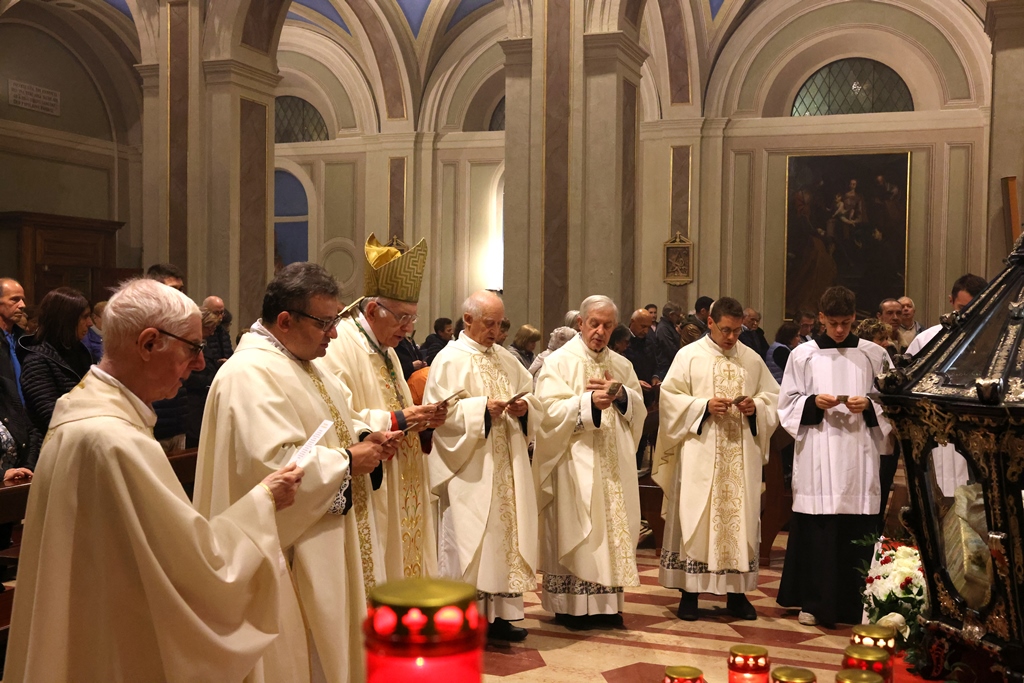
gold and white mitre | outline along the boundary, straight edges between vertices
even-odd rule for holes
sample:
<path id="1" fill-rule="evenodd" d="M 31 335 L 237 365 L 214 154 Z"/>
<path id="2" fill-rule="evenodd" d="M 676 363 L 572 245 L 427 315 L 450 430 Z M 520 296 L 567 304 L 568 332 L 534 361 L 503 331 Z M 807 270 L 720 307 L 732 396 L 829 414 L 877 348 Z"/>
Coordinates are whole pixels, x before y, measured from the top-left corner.
<path id="1" fill-rule="evenodd" d="M 382 297 L 404 302 L 418 303 L 420 289 L 427 258 L 427 246 L 423 238 L 416 245 L 403 252 L 400 247 L 380 244 L 375 235 L 371 233 L 364 246 L 367 263 L 364 280 L 364 297 Z"/>

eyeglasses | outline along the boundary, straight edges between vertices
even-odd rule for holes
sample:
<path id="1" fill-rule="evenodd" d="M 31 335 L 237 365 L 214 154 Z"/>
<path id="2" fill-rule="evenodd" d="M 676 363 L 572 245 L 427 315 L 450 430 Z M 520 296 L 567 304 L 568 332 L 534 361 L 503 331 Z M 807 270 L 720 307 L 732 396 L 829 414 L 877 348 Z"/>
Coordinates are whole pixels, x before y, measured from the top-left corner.
<path id="1" fill-rule="evenodd" d="M 331 319 L 323 319 L 298 310 L 291 310 L 289 312 L 314 321 L 318 324 L 322 332 L 326 333 L 330 330 L 338 325 L 342 318 L 342 314 L 340 313 Z"/>
<path id="2" fill-rule="evenodd" d="M 196 342 L 173 334 L 161 329 L 156 328 L 159 333 L 184 343 L 191 347 L 191 354 L 193 359 L 197 358 L 203 352 L 207 345 L 205 341 Z"/>
<path id="3" fill-rule="evenodd" d="M 715 322 L 715 326 L 724 336 L 729 337 L 736 336 L 740 335 L 743 329 L 742 327 L 738 328 L 719 327 Z"/>
<path id="4" fill-rule="evenodd" d="M 378 302 L 377 305 L 392 315 L 396 320 L 400 326 L 404 327 L 416 323 L 418 319 L 418 315 L 404 314 L 400 316 L 392 311 L 382 304 Z"/>

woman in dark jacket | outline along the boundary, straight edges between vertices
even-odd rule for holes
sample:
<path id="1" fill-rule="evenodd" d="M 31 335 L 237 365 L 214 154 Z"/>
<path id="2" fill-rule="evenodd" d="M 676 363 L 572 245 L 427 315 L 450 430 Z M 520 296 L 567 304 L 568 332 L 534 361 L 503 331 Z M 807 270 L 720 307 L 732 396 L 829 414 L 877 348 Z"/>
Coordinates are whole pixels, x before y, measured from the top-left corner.
<path id="1" fill-rule="evenodd" d="M 68 286 L 49 291 L 40 304 L 39 325 L 34 337 L 23 337 L 19 343 L 27 353 L 22 364 L 21 384 L 27 410 L 39 434 L 46 434 L 56 401 L 79 383 L 92 365 L 92 359 L 88 350 L 81 342 L 92 323 L 90 305 L 82 293 Z"/>

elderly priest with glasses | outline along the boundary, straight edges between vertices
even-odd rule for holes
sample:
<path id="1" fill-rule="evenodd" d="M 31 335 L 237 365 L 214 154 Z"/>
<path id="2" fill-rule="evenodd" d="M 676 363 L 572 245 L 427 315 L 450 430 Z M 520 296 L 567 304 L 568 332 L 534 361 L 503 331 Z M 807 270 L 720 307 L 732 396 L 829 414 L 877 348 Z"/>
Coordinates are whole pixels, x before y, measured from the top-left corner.
<path id="1" fill-rule="evenodd" d="M 377 470 L 381 459 L 394 454 L 393 438 L 402 433 L 373 433 L 350 414 L 345 390 L 335 376 L 320 369 L 312 361 L 325 355 L 329 342 L 337 336 L 338 284 L 320 265 L 304 262 L 287 265 L 267 286 L 260 320 L 254 323 L 211 385 L 202 428 L 195 494 L 195 507 L 205 514 L 218 514 L 266 472 L 290 461 L 323 426 L 322 438 L 312 446 L 304 462 L 305 478 L 292 508 L 278 515 L 281 551 L 280 576 L 294 590 L 281 592 L 281 634 L 249 677 L 247 681 L 347 681 L 363 679 L 360 624 L 366 613 L 366 587 L 383 578 L 383 558 L 371 544 L 376 535 L 370 498 L 371 472 Z"/>
<path id="2" fill-rule="evenodd" d="M 366 424 L 378 430 L 401 430 L 407 432 L 398 442 L 396 456 L 384 463 L 384 483 L 372 494 L 380 543 L 383 547 L 387 580 L 437 575 L 436 545 L 426 456 L 422 452 L 417 432 L 444 424 L 448 408 L 446 402 L 415 406 L 394 348 L 416 324 L 419 293 L 427 256 L 427 246 L 423 240 L 403 254 L 397 247 L 381 245 L 372 233 L 364 246 L 366 260 L 364 297 L 348 307 L 353 314 L 339 324 L 337 338 L 329 344 L 326 356 L 317 363 L 341 380 L 353 409 Z"/>
<path id="3" fill-rule="evenodd" d="M 151 402 L 174 395 L 191 371 L 204 368 L 199 308 L 182 293 L 150 279 L 127 282 L 110 300 L 104 316 L 105 355 L 74 390 L 58 399 L 35 473 L 27 510 L 4 681 L 13 681 L 238 681 L 249 671 L 278 634 L 278 596 L 293 589 L 278 571 L 280 548 L 277 512 L 292 505 L 304 471 L 295 465 L 267 468 L 208 521 L 193 509 L 152 431 L 156 418 Z"/>

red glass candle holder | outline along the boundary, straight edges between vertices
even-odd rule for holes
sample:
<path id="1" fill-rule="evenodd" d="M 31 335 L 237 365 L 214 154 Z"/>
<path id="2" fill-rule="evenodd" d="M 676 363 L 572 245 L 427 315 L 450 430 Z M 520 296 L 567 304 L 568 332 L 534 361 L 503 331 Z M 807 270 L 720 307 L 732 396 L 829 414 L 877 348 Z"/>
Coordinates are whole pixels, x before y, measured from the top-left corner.
<path id="1" fill-rule="evenodd" d="M 896 632 L 894 627 L 876 624 L 861 624 L 853 627 L 851 638 L 851 644 L 878 647 L 883 649 L 890 654 L 890 657 L 894 655 L 896 647 Z"/>
<path id="2" fill-rule="evenodd" d="M 864 645 L 850 645 L 845 649 L 842 663 L 843 669 L 859 669 L 875 673 L 881 676 L 884 683 L 892 683 L 893 677 L 892 660 L 889 654 L 882 648 Z"/>
<path id="3" fill-rule="evenodd" d="M 804 668 L 787 666 L 785 667 L 778 667 L 771 672 L 771 679 L 772 683 L 816 683 L 816 675 L 810 670 Z"/>
<path id="4" fill-rule="evenodd" d="M 487 624 L 477 611 L 475 587 L 465 583 L 436 579 L 407 579 L 384 584 L 371 591 L 367 618 L 363 626 L 365 641 L 368 683 L 416 682 L 479 683 L 482 679 L 482 654 Z"/>
<path id="5" fill-rule="evenodd" d="M 702 671 L 694 667 L 684 666 L 671 666 L 666 668 L 665 675 L 662 683 L 705 683 Z"/>
<path id="6" fill-rule="evenodd" d="M 835 679 L 836 683 L 883 683 L 883 679 L 880 675 L 873 672 L 857 669 L 846 669 L 838 672 Z"/>
<path id="7" fill-rule="evenodd" d="M 766 648 L 754 645 L 736 645 L 730 649 L 728 661 L 729 683 L 769 683 L 770 659 Z"/>

